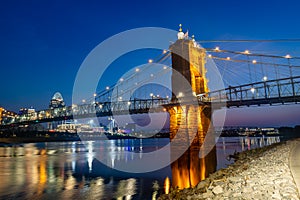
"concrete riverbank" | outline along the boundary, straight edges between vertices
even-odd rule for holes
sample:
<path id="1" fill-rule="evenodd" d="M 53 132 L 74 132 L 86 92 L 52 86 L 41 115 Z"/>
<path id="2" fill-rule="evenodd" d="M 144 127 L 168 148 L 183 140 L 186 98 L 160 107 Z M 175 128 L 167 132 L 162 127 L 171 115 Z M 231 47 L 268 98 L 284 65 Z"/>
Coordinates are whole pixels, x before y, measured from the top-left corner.
<path id="1" fill-rule="evenodd" d="M 300 153 L 300 140 L 293 140 L 276 144 L 258 149 L 255 149 L 237 154 L 237 159 L 235 163 L 210 175 L 208 178 L 201 182 L 194 188 L 192 188 L 181 190 L 172 189 L 168 195 L 163 195 L 158 199 L 216 199 L 259 199 L 263 200 L 268 199 L 300 199 L 299 192 L 295 181 L 298 176 L 300 177 L 300 158 L 299 161 L 299 166 L 296 158 Z"/>

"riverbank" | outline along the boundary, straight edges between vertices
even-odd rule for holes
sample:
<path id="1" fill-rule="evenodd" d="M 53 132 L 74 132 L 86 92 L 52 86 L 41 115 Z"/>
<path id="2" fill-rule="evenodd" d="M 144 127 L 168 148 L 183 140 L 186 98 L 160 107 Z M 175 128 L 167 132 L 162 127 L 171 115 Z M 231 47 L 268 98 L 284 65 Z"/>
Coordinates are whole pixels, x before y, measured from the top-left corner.
<path id="1" fill-rule="evenodd" d="M 242 152 L 235 155 L 236 159 L 237 159 L 235 163 L 210 175 L 209 177 L 202 181 L 195 187 L 182 190 L 172 189 L 168 195 L 163 195 L 159 198 L 160 200 L 169 199 L 247 199 L 259 199 L 263 200 L 268 199 L 300 199 L 298 190 L 290 169 L 290 156 L 292 148 L 296 145 L 297 141 L 291 141 L 283 142 L 265 147 Z"/>

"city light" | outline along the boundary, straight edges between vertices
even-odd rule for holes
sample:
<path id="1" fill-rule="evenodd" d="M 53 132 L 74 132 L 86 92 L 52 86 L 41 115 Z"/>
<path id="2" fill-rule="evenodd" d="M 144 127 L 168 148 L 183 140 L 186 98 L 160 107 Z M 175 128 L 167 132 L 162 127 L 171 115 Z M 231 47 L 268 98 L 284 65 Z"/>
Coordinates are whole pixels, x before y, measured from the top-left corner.
<path id="1" fill-rule="evenodd" d="M 166 54 L 167 52 L 167 50 L 163 50 L 163 54 Z"/>
<path id="2" fill-rule="evenodd" d="M 232 58 L 228 57 L 227 56 L 226 60 L 230 60 Z"/>
<path id="3" fill-rule="evenodd" d="M 138 72 L 141 70 L 138 68 L 136 68 L 135 71 Z"/>
<path id="4" fill-rule="evenodd" d="M 109 90 L 111 88 L 108 86 L 106 86 L 106 90 Z"/>
<path id="5" fill-rule="evenodd" d="M 255 92 L 255 88 L 252 87 L 250 90 L 253 94 Z"/>
<path id="6" fill-rule="evenodd" d="M 245 54 L 250 54 L 250 51 L 249 50 L 245 50 L 244 53 Z"/>
<path id="7" fill-rule="evenodd" d="M 253 60 L 252 63 L 255 64 L 258 62 L 255 60 Z"/>
<path id="8" fill-rule="evenodd" d="M 210 54 L 207 56 L 210 58 L 212 58 L 212 55 Z"/>
<path id="9" fill-rule="evenodd" d="M 150 93 L 150 96 L 153 97 L 153 93 Z"/>
<path id="10" fill-rule="evenodd" d="M 122 78 L 120 78 L 120 82 L 123 82 L 125 80 Z"/>
<path id="11" fill-rule="evenodd" d="M 151 63 L 154 61 L 151 59 L 149 59 L 148 62 Z"/>
<path id="12" fill-rule="evenodd" d="M 285 57 L 285 58 L 290 59 L 291 57 L 288 53 Z"/>
<path id="13" fill-rule="evenodd" d="M 214 50 L 216 51 L 220 51 L 220 49 L 217 45 L 217 48 L 216 46 Z"/>
<path id="14" fill-rule="evenodd" d="M 95 97 L 98 95 L 95 93 L 92 95 Z"/>

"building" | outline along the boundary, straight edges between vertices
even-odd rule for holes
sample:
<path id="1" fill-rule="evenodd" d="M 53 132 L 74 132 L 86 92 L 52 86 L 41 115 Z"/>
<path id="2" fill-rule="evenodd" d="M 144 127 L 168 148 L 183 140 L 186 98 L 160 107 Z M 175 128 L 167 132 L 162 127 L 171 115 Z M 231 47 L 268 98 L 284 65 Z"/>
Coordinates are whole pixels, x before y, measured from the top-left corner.
<path id="1" fill-rule="evenodd" d="M 51 109 L 65 107 L 65 103 L 61 94 L 62 93 L 56 92 L 50 101 L 49 108 Z"/>

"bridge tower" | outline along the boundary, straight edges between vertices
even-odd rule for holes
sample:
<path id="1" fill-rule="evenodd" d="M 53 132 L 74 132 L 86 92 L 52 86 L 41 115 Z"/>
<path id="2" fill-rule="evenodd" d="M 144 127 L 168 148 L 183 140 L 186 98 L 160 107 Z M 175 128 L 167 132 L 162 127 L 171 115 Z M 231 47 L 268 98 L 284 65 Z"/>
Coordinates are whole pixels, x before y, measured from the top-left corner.
<path id="1" fill-rule="evenodd" d="M 171 166 L 172 170 L 172 185 L 181 189 L 196 186 L 199 182 L 207 177 L 209 173 L 215 171 L 216 167 L 216 149 L 214 145 L 214 137 L 208 137 L 211 144 L 213 146 L 207 155 L 199 156 L 200 149 L 209 130 L 212 113 L 210 106 L 203 105 L 198 103 L 196 95 L 209 92 L 208 88 L 206 76 L 205 60 L 206 54 L 204 49 L 199 47 L 195 41 L 187 38 L 183 33 L 180 26 L 180 28 L 177 41 L 169 47 L 171 52 L 173 73 L 171 78 L 172 84 L 172 97 L 170 106 L 167 107 L 170 117 L 170 139 L 173 141 L 171 147 L 171 157 L 180 155 L 178 153 L 182 151 L 182 143 L 186 148 L 186 144 L 190 145 L 186 152 L 173 162 Z M 176 136 L 176 142 L 172 139 Z"/>
<path id="2" fill-rule="evenodd" d="M 205 49 L 199 47 L 195 41 L 181 36 L 183 34 L 180 28 L 178 35 L 178 40 L 170 46 L 170 48 L 172 59 L 172 68 L 179 73 L 172 73 L 172 100 L 173 106 L 168 109 L 170 116 L 170 138 L 173 139 L 176 134 L 182 134 L 182 136 L 188 140 L 192 139 L 192 137 L 185 137 L 187 131 L 189 136 L 196 134 L 188 131 L 197 130 L 197 134 L 193 141 L 194 144 L 198 144 L 200 147 L 203 142 L 211 121 L 211 108 L 194 102 L 191 105 L 189 101 L 195 101 L 197 95 L 206 93 L 209 91 L 206 78 L 205 57 L 206 56 Z M 188 84 L 183 84 L 181 80 L 185 78 Z"/>

